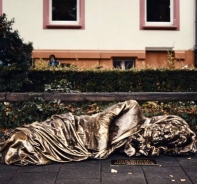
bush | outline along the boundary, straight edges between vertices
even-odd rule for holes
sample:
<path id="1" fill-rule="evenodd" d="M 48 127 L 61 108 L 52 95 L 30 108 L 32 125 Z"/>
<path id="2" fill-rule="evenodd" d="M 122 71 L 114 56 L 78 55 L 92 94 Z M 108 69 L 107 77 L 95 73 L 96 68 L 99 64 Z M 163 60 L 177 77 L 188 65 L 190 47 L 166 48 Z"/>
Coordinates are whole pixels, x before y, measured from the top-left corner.
<path id="1" fill-rule="evenodd" d="M 89 115 L 97 113 L 102 111 L 108 107 L 118 102 L 77 102 L 73 103 L 67 102 L 61 102 L 60 100 L 56 100 L 48 102 L 44 101 L 41 97 L 24 102 L 17 102 L 13 103 L 9 102 L 0 103 L 0 128 L 12 128 L 37 121 L 40 122 L 45 120 L 54 114 L 60 114 L 70 112 L 76 115 L 82 115 L 86 114 Z M 181 117 L 190 125 L 191 129 L 197 133 L 197 127 L 196 123 L 197 119 L 197 107 L 196 103 L 192 101 L 188 102 L 164 102 L 150 101 L 148 102 L 139 102 L 142 108 L 143 113 L 147 117 L 153 117 L 153 116 L 169 114 L 176 115 Z"/>
<path id="2" fill-rule="evenodd" d="M 12 26 L 14 23 L 14 19 L 10 20 L 11 21 L 7 20 L 6 14 L 2 14 L 0 17 L 0 65 L 2 67 L 11 67 L 23 69 L 27 69 L 30 68 L 32 61 L 31 57 L 33 48 L 32 43 L 23 43 L 23 39 L 22 38 L 21 39 L 17 30 L 13 30 Z"/>
<path id="3" fill-rule="evenodd" d="M 119 70 L 102 70 L 104 71 L 96 70 L 86 70 L 82 71 L 76 70 L 68 70 L 64 71 L 58 70 L 39 70 L 31 70 L 28 76 L 29 80 L 33 82 L 22 89 L 21 88 L 21 92 L 43 92 L 45 84 L 56 83 L 61 83 L 62 79 L 66 80 L 71 83 L 72 89 L 84 92 L 193 92 L 197 91 L 197 86 L 196 84 L 197 80 L 196 76 L 197 74 L 197 70 L 182 70 L 184 69 L 176 70 L 153 70 L 148 70 L 127 70 L 123 71 Z"/>

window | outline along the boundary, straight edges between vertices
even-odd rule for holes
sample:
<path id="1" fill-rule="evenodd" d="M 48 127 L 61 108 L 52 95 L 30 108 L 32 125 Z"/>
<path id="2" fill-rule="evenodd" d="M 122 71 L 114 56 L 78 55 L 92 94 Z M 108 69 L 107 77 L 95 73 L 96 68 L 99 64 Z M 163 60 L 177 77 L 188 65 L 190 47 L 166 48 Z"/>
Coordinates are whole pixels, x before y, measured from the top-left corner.
<path id="1" fill-rule="evenodd" d="M 140 29 L 170 29 L 179 30 L 179 0 L 140 0 Z"/>
<path id="2" fill-rule="evenodd" d="M 145 19 L 146 17 L 146 24 L 148 24 L 152 25 L 153 23 L 158 24 L 172 24 L 173 12 L 173 0 L 146 0 L 146 4 L 145 8 L 146 14 Z"/>
<path id="3" fill-rule="evenodd" d="M 44 28 L 84 28 L 84 1 L 86 0 L 43 0 L 44 4 L 43 18 Z"/>
<path id="4" fill-rule="evenodd" d="M 114 58 L 113 61 L 113 68 L 122 69 L 123 70 L 127 69 L 131 69 L 134 68 L 134 64 L 135 60 L 134 58 Z"/>
<path id="5" fill-rule="evenodd" d="M 74 24 L 79 24 L 79 9 L 77 5 L 79 4 L 79 0 L 68 0 L 64 1 L 60 0 L 50 0 L 49 9 L 49 13 L 50 17 L 49 18 L 50 24 L 71 24 L 76 25 Z"/>

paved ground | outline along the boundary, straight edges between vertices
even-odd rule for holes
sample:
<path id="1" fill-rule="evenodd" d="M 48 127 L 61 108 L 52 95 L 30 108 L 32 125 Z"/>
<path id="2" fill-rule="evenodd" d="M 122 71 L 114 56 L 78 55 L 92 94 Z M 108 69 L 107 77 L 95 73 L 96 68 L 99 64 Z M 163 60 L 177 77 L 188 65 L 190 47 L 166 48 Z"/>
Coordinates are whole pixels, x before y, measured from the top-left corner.
<path id="1" fill-rule="evenodd" d="M 197 184 L 197 154 L 186 156 L 172 156 L 162 155 L 152 158 L 157 161 L 157 165 L 111 165 L 111 160 L 133 159 L 137 160 L 142 159 L 149 159 L 146 157 L 133 157 L 129 158 L 126 154 L 122 153 L 114 153 L 108 158 L 104 160 L 88 160 L 79 162 L 61 163 L 56 163 L 43 166 L 8 166 L 0 163 L 0 184 L 171 184 Z M 3 134 L 0 131 L 0 138 Z"/>
<path id="2" fill-rule="evenodd" d="M 117 166 L 111 165 L 111 159 L 128 159 L 128 157 L 122 153 L 115 153 L 105 160 L 90 160 L 79 162 L 63 163 L 57 163 L 44 166 L 9 166 L 0 164 L 0 184 L 68 184 L 134 184 L 168 184 L 172 183 L 175 184 L 179 183 L 184 184 L 197 184 L 197 155 L 187 156 L 168 156 L 162 155 L 153 159 L 157 161 L 158 165 L 135 166 L 131 165 L 121 165 Z M 134 157 L 134 159 L 145 158 L 147 157 Z"/>

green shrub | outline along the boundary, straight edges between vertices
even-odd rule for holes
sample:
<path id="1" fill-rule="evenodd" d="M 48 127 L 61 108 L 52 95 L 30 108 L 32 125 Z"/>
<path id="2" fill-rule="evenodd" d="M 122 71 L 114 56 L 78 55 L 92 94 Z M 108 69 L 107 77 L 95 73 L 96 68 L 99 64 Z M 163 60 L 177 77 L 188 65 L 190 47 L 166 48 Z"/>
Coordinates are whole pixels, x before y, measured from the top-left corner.
<path id="1" fill-rule="evenodd" d="M 182 92 L 193 92 L 197 91 L 197 80 L 196 76 L 197 74 L 197 70 L 154 70 L 148 69 L 150 70 L 130 70 L 126 71 L 116 70 L 102 70 L 104 71 L 96 70 L 89 70 L 81 71 L 77 70 L 55 71 L 57 70 L 52 71 L 48 70 L 41 71 L 33 70 L 29 71 L 28 79 L 33 82 L 25 88 L 25 87 L 20 91 L 29 92 L 43 92 L 45 84 L 56 83 L 61 83 L 62 79 L 69 81 L 74 90 L 77 90 L 83 92 Z"/>
<path id="2" fill-rule="evenodd" d="M 63 84 L 62 81 L 67 81 L 72 88 L 71 90 L 76 90 L 82 92 L 197 92 L 197 70 L 194 69 L 190 70 L 185 70 L 181 69 L 177 70 L 155 70 L 151 69 L 145 70 L 130 70 L 126 71 L 116 70 L 106 70 L 102 71 L 96 70 L 87 70 L 83 71 L 75 70 L 29 70 L 23 73 L 19 70 L 16 70 L 7 68 L 6 70 L 0 72 L 0 92 L 4 92 L 8 91 L 13 92 L 45 92 L 45 85 L 54 84 L 59 85 L 66 90 L 68 84 Z"/>
<path id="3" fill-rule="evenodd" d="M 13 19 L 9 21 L 6 16 L 6 14 L 2 14 L 0 17 L 0 63 L 1 67 L 11 67 L 23 69 L 27 69 L 30 68 L 32 60 L 31 57 L 33 48 L 32 43 L 24 43 L 22 38 L 20 38 L 18 31 L 13 29 L 12 27 L 14 23 L 14 19 Z"/>
<path id="4" fill-rule="evenodd" d="M 76 102 L 70 103 L 72 102 L 67 103 L 56 100 L 48 102 L 45 101 L 41 98 L 34 98 L 34 99 L 24 102 L 11 103 L 9 102 L 0 103 L 0 128 L 12 128 L 37 121 L 40 122 L 45 120 L 54 114 L 60 114 L 70 112 L 76 115 L 82 115 L 86 114 L 89 115 L 103 111 L 106 108 L 117 102 L 110 102 L 112 103 L 106 102 Z M 143 112 L 146 117 L 150 117 L 158 115 L 171 114 L 179 116 L 183 118 L 190 126 L 193 131 L 197 132 L 197 106 L 195 102 L 156 102 L 151 101 L 147 102 L 139 102 L 142 108 Z"/>

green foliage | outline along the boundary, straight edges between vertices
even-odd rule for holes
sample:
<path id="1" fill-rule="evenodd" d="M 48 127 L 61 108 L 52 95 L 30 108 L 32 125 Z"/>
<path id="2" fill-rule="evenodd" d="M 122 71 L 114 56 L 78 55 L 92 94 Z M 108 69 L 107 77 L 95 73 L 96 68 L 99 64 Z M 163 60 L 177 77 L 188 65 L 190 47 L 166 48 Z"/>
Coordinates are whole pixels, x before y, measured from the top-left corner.
<path id="1" fill-rule="evenodd" d="M 27 86 L 33 83 L 28 79 L 28 71 L 23 70 L 19 69 L 12 69 L 9 67 L 7 67 L 0 71 L 0 92 L 21 92 L 21 88 L 22 90 L 25 87 L 29 87 Z"/>
<path id="2" fill-rule="evenodd" d="M 8 102 L 0 103 L 0 128 L 6 129 L 7 128 L 12 128 L 26 124 L 28 124 L 36 121 L 41 122 L 45 120 L 54 114 L 60 114 L 70 112 L 76 115 L 85 115 L 83 114 L 89 115 L 97 113 L 102 111 L 117 102 L 80 102 L 70 103 L 61 102 L 60 100 L 56 100 L 48 102 L 44 101 L 41 97 L 35 98 L 25 102 L 21 102 L 13 103 Z M 170 114 L 176 115 L 182 117 L 190 125 L 191 129 L 197 132 L 197 106 L 195 102 L 156 102 L 151 101 L 147 102 L 140 103 L 143 112 L 146 117 L 150 117 L 159 115 Z"/>
<path id="3" fill-rule="evenodd" d="M 11 128 L 16 127 L 22 125 L 31 123 L 35 121 L 41 121 L 46 119 L 52 115 L 53 114 L 59 114 L 66 111 L 66 108 L 57 100 L 52 101 L 54 102 L 46 102 L 41 99 L 43 98 L 37 98 L 33 99 L 31 100 L 33 101 L 22 102 L 12 103 L 8 102 L 0 103 L 0 117 L 1 127 L 4 128 Z"/>
<path id="4" fill-rule="evenodd" d="M 65 92 L 76 90 L 82 92 L 197 92 L 197 77 L 197 70 L 154 70 L 149 69 L 147 70 L 130 70 L 126 71 L 116 70 L 103 71 L 99 70 L 88 70 L 84 71 L 74 70 L 31 70 L 24 72 L 17 70 L 7 68 L 0 72 L 0 92 L 42 92 L 46 91 L 46 85 L 50 85 L 50 86 L 55 89 L 50 91 L 54 91 Z"/>
<path id="5" fill-rule="evenodd" d="M 41 122 L 45 120 L 54 114 L 60 114 L 68 112 L 71 112 L 76 115 L 89 114 L 95 113 L 101 111 L 109 105 L 109 103 L 92 103 L 88 102 L 74 103 L 64 103 L 59 100 L 55 100 L 48 102 L 45 101 L 40 97 L 36 98 L 32 98 L 32 99 L 25 102 L 17 102 L 13 103 L 9 102 L 4 102 L 0 103 L 0 128 L 6 129 L 7 128 L 12 128 L 37 121 Z M 98 106 L 102 104 L 101 108 Z"/>
<path id="6" fill-rule="evenodd" d="M 65 92 L 69 91 L 68 88 L 72 91 L 75 90 L 82 92 L 197 92 L 197 80 L 196 76 L 197 74 L 197 70 L 154 70 L 127 70 L 129 71 L 113 70 L 108 71 L 104 70 L 103 71 L 95 70 L 88 70 L 84 71 L 72 70 L 60 71 L 62 70 L 45 70 L 41 71 L 37 70 L 31 70 L 22 73 L 20 70 L 16 70 L 7 68 L 0 72 L 0 92 L 4 92 L 8 91 L 13 92 L 42 92 L 46 91 L 46 85 L 52 85 L 54 89 L 53 91 L 54 93 L 55 88 L 60 92 Z M 58 84 L 60 87 L 58 90 Z M 56 87 L 54 88 L 54 84 Z"/>
<path id="7" fill-rule="evenodd" d="M 70 89 L 72 89 L 71 83 L 66 80 L 67 79 L 63 79 L 59 81 L 54 81 L 54 82 L 49 84 L 45 84 L 45 92 L 64 92 L 71 93 L 76 91 Z"/>
<path id="8" fill-rule="evenodd" d="M 71 86 L 76 90 L 83 92 L 178 92 L 193 92 L 197 91 L 197 80 L 196 76 L 197 74 L 197 70 L 150 70 L 130 70 L 126 71 L 116 70 L 102 70 L 90 70 L 82 71 L 76 70 L 58 71 L 51 71 L 47 70 L 43 71 L 30 70 L 28 79 L 33 82 L 27 86 L 27 88 L 24 87 L 21 91 L 28 92 L 34 91 L 35 92 L 43 92 L 46 84 L 59 83 L 63 80 L 69 81 Z"/>
<path id="9" fill-rule="evenodd" d="M 13 29 L 12 27 L 14 23 L 14 19 L 13 19 L 9 21 L 6 16 L 6 14 L 2 14 L 0 17 L 0 63 L 1 67 L 11 67 L 15 68 L 26 69 L 30 68 L 32 59 L 31 58 L 33 48 L 32 43 L 23 43 L 23 39 L 21 38 L 20 37 L 18 31 Z"/>

